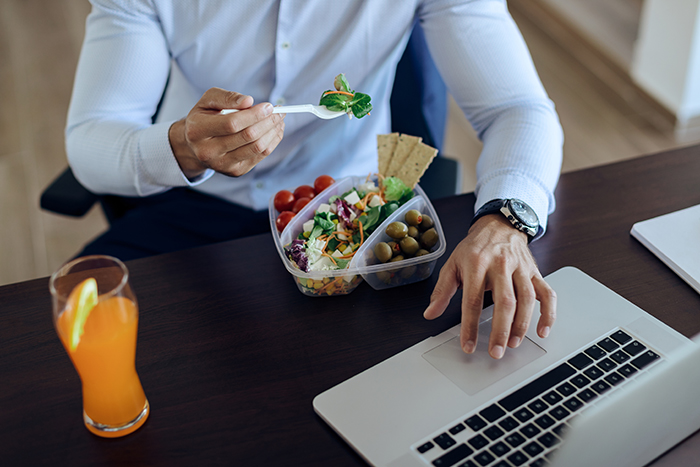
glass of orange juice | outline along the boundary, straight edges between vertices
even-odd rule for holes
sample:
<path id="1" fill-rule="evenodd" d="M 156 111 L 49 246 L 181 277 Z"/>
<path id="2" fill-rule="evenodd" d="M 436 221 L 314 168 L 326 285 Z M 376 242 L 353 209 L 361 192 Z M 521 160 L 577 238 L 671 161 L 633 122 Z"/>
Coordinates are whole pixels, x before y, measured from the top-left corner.
<path id="1" fill-rule="evenodd" d="M 129 283 L 129 274 L 127 268 L 119 259 L 108 256 L 86 256 L 74 260 L 64 265 L 51 276 L 49 285 L 53 306 L 53 320 L 59 337 L 78 373 L 82 384 L 83 408 L 83 418 L 87 429 L 98 436 L 111 438 L 123 436 L 133 432 L 143 425 L 149 414 L 150 408 L 135 368 L 138 315 L 137 301 Z"/>

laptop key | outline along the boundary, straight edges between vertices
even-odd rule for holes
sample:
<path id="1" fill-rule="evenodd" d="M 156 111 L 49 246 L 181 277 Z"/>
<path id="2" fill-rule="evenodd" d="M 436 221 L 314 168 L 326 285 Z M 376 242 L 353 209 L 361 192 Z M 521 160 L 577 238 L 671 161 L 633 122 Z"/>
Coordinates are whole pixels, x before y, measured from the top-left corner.
<path id="1" fill-rule="evenodd" d="M 518 467 L 522 465 L 526 462 L 527 462 L 528 458 L 526 455 L 519 451 L 516 452 L 508 456 L 507 458 L 509 462 L 516 467 Z"/>
<path id="2" fill-rule="evenodd" d="M 564 402 L 564 406 L 570 410 L 572 412 L 574 412 L 579 409 L 584 405 L 580 400 L 575 397 L 573 397 L 568 400 Z"/>
<path id="3" fill-rule="evenodd" d="M 615 385 L 619 384 L 624 381 L 625 378 L 619 373 L 617 372 L 613 372 L 604 378 L 608 383 L 614 386 Z"/>
<path id="4" fill-rule="evenodd" d="M 450 434 L 455 435 L 466 429 L 465 425 L 461 423 L 458 424 L 448 430 Z"/>
<path id="5" fill-rule="evenodd" d="M 520 445 L 526 441 L 526 440 L 521 434 L 516 432 L 508 435 L 504 439 L 508 444 L 514 448 Z"/>
<path id="6" fill-rule="evenodd" d="M 534 417 L 534 415 L 529 409 L 525 408 L 522 408 L 518 410 L 513 414 L 520 422 L 525 422 L 533 417 Z"/>
<path id="7" fill-rule="evenodd" d="M 608 352 L 611 352 L 621 346 L 616 342 L 608 337 L 597 343 L 598 346 L 604 349 Z"/>
<path id="8" fill-rule="evenodd" d="M 466 462 L 462 463 L 455 467 L 479 467 L 471 460 L 467 460 Z"/>
<path id="9" fill-rule="evenodd" d="M 552 432 L 559 436 L 562 436 L 564 432 L 565 432 L 568 425 L 565 423 L 561 423 L 552 429 Z"/>
<path id="10" fill-rule="evenodd" d="M 478 434 L 467 441 L 469 445 L 470 445 L 475 449 L 480 449 L 489 444 L 489 441 L 483 436 L 479 434 Z"/>
<path id="11" fill-rule="evenodd" d="M 528 438 L 531 438 L 535 436 L 541 432 L 541 430 L 536 426 L 532 423 L 528 423 L 530 424 L 524 426 L 520 431 L 522 434 Z"/>
<path id="12" fill-rule="evenodd" d="M 591 385 L 592 389 L 600 394 L 602 394 L 607 391 L 611 388 L 610 384 L 604 381 L 599 381 Z"/>
<path id="13" fill-rule="evenodd" d="M 633 360 L 632 360 L 631 364 L 638 369 L 641 369 L 652 363 L 658 359 L 659 355 L 650 350 L 648 350 Z"/>
<path id="14" fill-rule="evenodd" d="M 498 426 L 491 426 L 484 431 L 484 435 L 486 436 L 493 441 L 497 439 L 503 435 L 504 431 L 499 428 Z"/>
<path id="15" fill-rule="evenodd" d="M 485 466 L 489 464 L 495 460 L 495 459 L 492 454 L 487 451 L 482 451 L 482 452 L 476 455 L 475 455 L 473 459 L 481 466 Z"/>
<path id="16" fill-rule="evenodd" d="M 517 428 L 520 424 L 520 422 L 509 416 L 498 422 L 498 425 L 506 432 L 512 431 L 513 429 Z"/>
<path id="17" fill-rule="evenodd" d="M 570 380 L 570 382 L 579 388 L 583 388 L 584 387 L 590 383 L 590 379 L 585 376 L 586 375 L 579 374 Z"/>
<path id="18" fill-rule="evenodd" d="M 624 331 L 620 330 L 616 331 L 618 332 L 613 333 L 610 337 L 617 342 L 622 345 L 623 345 L 632 340 L 632 337 L 627 334 Z"/>
<path id="19" fill-rule="evenodd" d="M 559 438 L 558 438 L 554 435 L 550 433 L 546 433 L 536 439 L 545 447 L 547 448 L 551 447 L 560 442 Z"/>
<path id="20" fill-rule="evenodd" d="M 625 362 L 631 358 L 629 354 L 620 350 L 618 350 L 610 355 L 610 358 L 619 364 L 621 364 Z"/>
<path id="21" fill-rule="evenodd" d="M 429 441 L 425 443 L 417 448 L 418 452 L 422 454 L 426 453 L 428 451 L 434 447 L 434 444 L 431 442 Z"/>
<path id="22" fill-rule="evenodd" d="M 503 460 L 502 460 L 491 466 L 494 467 L 511 467 L 511 466 L 507 461 Z"/>
<path id="23" fill-rule="evenodd" d="M 575 387 L 568 382 L 561 385 L 556 388 L 558 392 L 562 394 L 563 396 L 567 397 L 576 392 L 576 387 Z"/>
<path id="24" fill-rule="evenodd" d="M 578 370 L 580 370 L 588 366 L 593 363 L 593 360 L 584 353 L 580 353 L 568 360 L 568 363 Z"/>
<path id="25" fill-rule="evenodd" d="M 590 389 L 589 388 L 585 388 L 577 394 L 577 397 L 585 403 L 586 403 L 595 398 L 598 397 L 598 394 Z"/>
<path id="26" fill-rule="evenodd" d="M 547 429 L 548 428 L 556 423 L 554 419 L 548 415 L 546 414 L 545 414 L 535 420 L 535 422 L 539 427 L 543 429 Z"/>
<path id="27" fill-rule="evenodd" d="M 604 372 L 597 366 L 593 366 L 583 371 L 584 375 L 585 375 L 592 380 L 595 380 L 599 378 L 604 375 Z"/>
<path id="28" fill-rule="evenodd" d="M 450 467 L 456 464 L 462 460 L 466 458 L 474 452 L 470 447 L 465 444 L 462 444 L 432 461 L 432 464 L 436 467 Z"/>
<path id="29" fill-rule="evenodd" d="M 493 422 L 505 415 L 505 411 L 496 404 L 492 404 L 492 405 L 480 411 L 479 414 L 480 415 L 489 422 Z"/>
<path id="30" fill-rule="evenodd" d="M 553 405 L 557 403 L 563 399 L 563 398 L 560 394 L 555 391 L 550 391 L 550 392 L 543 396 L 542 399 L 543 399 L 551 405 Z"/>
<path id="31" fill-rule="evenodd" d="M 528 453 L 531 457 L 534 457 L 544 451 L 544 448 L 536 442 L 535 443 L 534 441 L 524 447 L 523 450 Z"/>
<path id="32" fill-rule="evenodd" d="M 479 415 L 475 415 L 465 420 L 465 424 L 474 431 L 477 432 L 481 430 L 482 428 L 486 427 L 488 423 L 482 419 Z"/>
<path id="33" fill-rule="evenodd" d="M 547 462 L 544 458 L 540 458 L 536 460 L 529 464 L 529 467 L 541 467 L 546 465 L 547 463 Z"/>
<path id="34" fill-rule="evenodd" d="M 550 415 L 557 420 L 561 420 L 565 418 L 570 414 L 570 411 L 565 408 L 561 406 L 557 406 L 549 412 Z"/>
<path id="35" fill-rule="evenodd" d="M 604 371 L 606 372 L 610 371 L 616 367 L 618 365 L 614 361 L 609 358 L 605 358 L 598 362 L 598 366 Z"/>
<path id="36" fill-rule="evenodd" d="M 595 360 L 597 360 L 605 356 L 606 352 L 602 349 L 596 345 L 593 345 L 593 346 L 585 350 L 584 353 L 590 357 Z"/>
<path id="37" fill-rule="evenodd" d="M 638 341 L 634 341 L 623 348 L 623 350 L 632 356 L 635 356 L 646 350 L 646 347 Z"/>
<path id="38" fill-rule="evenodd" d="M 508 445 L 501 441 L 500 441 L 495 444 L 488 449 L 497 457 L 500 457 L 504 455 L 508 452 L 512 450 L 511 449 Z"/>
<path id="39" fill-rule="evenodd" d="M 443 433 L 432 440 L 445 451 L 456 444 L 456 441 L 450 436 L 446 433 Z"/>
<path id="40" fill-rule="evenodd" d="M 545 402 L 540 399 L 538 399 L 527 405 L 529 409 L 530 409 L 537 414 L 538 414 L 546 410 L 548 406 Z"/>
<path id="41" fill-rule="evenodd" d="M 563 363 L 499 401 L 500 405 L 510 412 L 513 411 L 543 393 L 574 375 L 576 371 L 569 364 Z"/>
<path id="42" fill-rule="evenodd" d="M 626 364 L 624 365 L 618 369 L 619 373 L 626 377 L 629 377 L 639 370 L 636 370 L 638 369 L 634 367 L 630 364 Z"/>

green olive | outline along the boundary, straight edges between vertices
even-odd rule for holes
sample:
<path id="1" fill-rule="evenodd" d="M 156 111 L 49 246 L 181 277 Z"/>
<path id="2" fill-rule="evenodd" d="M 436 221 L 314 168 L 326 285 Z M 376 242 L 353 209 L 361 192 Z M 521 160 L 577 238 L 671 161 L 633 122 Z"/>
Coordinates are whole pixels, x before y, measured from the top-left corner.
<path id="1" fill-rule="evenodd" d="M 419 239 L 420 233 L 420 232 L 416 226 L 411 225 L 411 226 L 408 227 L 408 236 L 413 238 L 415 239 Z"/>
<path id="2" fill-rule="evenodd" d="M 418 257 L 429 254 L 430 253 L 428 250 L 421 248 L 415 253 L 414 257 Z"/>
<path id="3" fill-rule="evenodd" d="M 402 261 L 405 259 L 403 255 L 396 255 L 398 256 L 394 256 L 389 262 L 393 262 Z"/>
<path id="4" fill-rule="evenodd" d="M 400 240 L 399 244 L 402 251 L 404 253 L 408 256 L 412 256 L 419 250 L 420 246 L 417 240 L 413 237 L 407 236 Z"/>
<path id="5" fill-rule="evenodd" d="M 424 232 L 428 230 L 434 226 L 434 223 L 432 219 L 427 215 L 422 215 L 422 220 L 418 227 L 419 227 L 420 230 Z"/>
<path id="6" fill-rule="evenodd" d="M 407 211 L 405 215 L 405 219 L 406 223 L 410 226 L 418 226 L 422 221 L 422 215 L 418 210 L 414 209 Z"/>
<path id="7" fill-rule="evenodd" d="M 383 282 L 389 284 L 391 280 L 391 273 L 387 271 L 378 271 L 376 274 L 377 279 L 378 279 Z"/>
<path id="8" fill-rule="evenodd" d="M 437 244 L 439 238 L 437 233 L 435 229 L 431 228 L 423 233 L 421 237 L 421 244 L 425 249 L 429 250 Z"/>
<path id="9" fill-rule="evenodd" d="M 400 271 L 400 275 L 403 279 L 407 279 L 411 277 L 415 273 L 417 269 L 415 265 L 411 265 L 413 266 L 408 266 L 404 268 Z"/>
<path id="10" fill-rule="evenodd" d="M 389 224 L 386 228 L 386 234 L 390 237 L 396 240 L 399 240 L 405 237 L 408 233 L 408 229 L 407 225 L 400 221 L 396 221 Z"/>
<path id="11" fill-rule="evenodd" d="M 389 261 L 393 255 L 392 249 L 388 244 L 384 242 L 379 242 L 381 243 L 376 244 L 374 248 L 374 253 L 377 259 L 382 263 Z"/>
<path id="12" fill-rule="evenodd" d="M 394 256 L 400 253 L 401 251 L 400 247 L 398 243 L 394 241 L 389 241 L 391 242 L 387 242 L 387 243 L 391 249 L 392 253 L 393 257 Z"/>

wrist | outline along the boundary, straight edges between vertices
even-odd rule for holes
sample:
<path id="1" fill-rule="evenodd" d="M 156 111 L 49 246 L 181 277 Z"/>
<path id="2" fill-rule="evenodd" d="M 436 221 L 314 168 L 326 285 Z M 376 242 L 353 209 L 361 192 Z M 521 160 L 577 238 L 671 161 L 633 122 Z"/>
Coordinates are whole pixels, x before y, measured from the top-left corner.
<path id="1" fill-rule="evenodd" d="M 170 144 L 173 154 L 177 161 L 180 168 L 185 176 L 189 179 L 195 178 L 203 173 L 206 169 L 193 152 L 190 147 L 185 136 L 185 120 L 180 120 L 175 122 L 170 126 L 168 134 Z"/>
<path id="2" fill-rule="evenodd" d="M 526 246 L 529 242 L 529 235 L 522 231 L 515 229 L 508 219 L 499 214 L 487 214 L 476 220 L 471 226 L 467 235 L 478 234 L 487 232 L 489 236 L 495 240 L 505 240 L 517 239 L 522 240 Z"/>

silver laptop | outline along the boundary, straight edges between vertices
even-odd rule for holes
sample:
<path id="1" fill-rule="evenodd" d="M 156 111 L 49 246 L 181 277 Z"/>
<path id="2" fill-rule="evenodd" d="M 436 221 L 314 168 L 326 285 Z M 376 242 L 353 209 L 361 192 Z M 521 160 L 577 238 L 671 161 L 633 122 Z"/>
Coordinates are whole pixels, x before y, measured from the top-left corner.
<path id="1" fill-rule="evenodd" d="M 519 349 L 508 349 L 501 361 L 492 360 L 487 351 L 492 307 L 483 311 L 475 354 L 465 355 L 459 345 L 459 325 L 421 342 L 317 396 L 312 403 L 316 412 L 369 463 L 376 466 L 407 467 L 415 466 L 462 467 L 540 465 L 589 465 L 642 466 L 700 427 L 700 406 L 697 402 L 697 388 L 700 383 L 700 354 L 688 339 L 575 268 L 566 267 L 545 278 L 558 295 L 558 318 L 548 339 L 539 339 L 532 325 Z M 669 394 L 661 406 L 654 404 L 662 393 Z M 601 455 L 601 462 L 591 462 L 591 455 Z M 613 427 L 621 429 L 619 434 L 610 434 Z M 694 349 L 691 356 L 684 355 L 689 347 Z M 683 375 L 684 385 L 679 384 L 679 374 Z"/>

